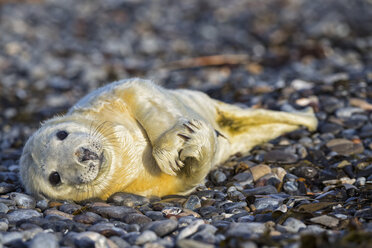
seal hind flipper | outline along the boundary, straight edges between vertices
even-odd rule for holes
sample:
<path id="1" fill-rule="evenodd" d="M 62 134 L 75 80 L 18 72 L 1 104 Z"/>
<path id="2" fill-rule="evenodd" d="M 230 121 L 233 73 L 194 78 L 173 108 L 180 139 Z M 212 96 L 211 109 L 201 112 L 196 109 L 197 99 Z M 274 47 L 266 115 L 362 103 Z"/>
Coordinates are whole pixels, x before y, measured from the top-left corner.
<path id="1" fill-rule="evenodd" d="M 301 126 L 307 127 L 310 131 L 314 131 L 317 126 L 317 120 L 315 117 L 311 108 L 309 108 L 302 112 L 296 112 L 292 113 L 261 109 L 245 109 L 220 102 L 217 103 L 217 111 L 216 122 L 220 132 L 227 136 L 231 144 L 231 154 L 239 152 L 245 153 L 255 146 L 259 144 L 275 138 L 283 134 L 297 129 Z"/>

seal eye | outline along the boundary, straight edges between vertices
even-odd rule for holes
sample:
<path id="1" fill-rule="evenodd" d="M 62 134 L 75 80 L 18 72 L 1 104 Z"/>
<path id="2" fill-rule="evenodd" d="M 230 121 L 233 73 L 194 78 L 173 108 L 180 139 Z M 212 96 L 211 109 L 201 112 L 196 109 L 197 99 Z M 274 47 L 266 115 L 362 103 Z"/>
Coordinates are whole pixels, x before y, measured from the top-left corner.
<path id="1" fill-rule="evenodd" d="M 54 186 L 58 185 L 59 183 L 60 185 L 61 180 L 60 176 L 58 172 L 52 172 L 49 177 L 49 182 Z"/>
<path id="2" fill-rule="evenodd" d="M 65 131 L 64 130 L 57 132 L 57 134 L 56 135 L 59 140 L 64 140 L 68 135 L 69 134 Z"/>

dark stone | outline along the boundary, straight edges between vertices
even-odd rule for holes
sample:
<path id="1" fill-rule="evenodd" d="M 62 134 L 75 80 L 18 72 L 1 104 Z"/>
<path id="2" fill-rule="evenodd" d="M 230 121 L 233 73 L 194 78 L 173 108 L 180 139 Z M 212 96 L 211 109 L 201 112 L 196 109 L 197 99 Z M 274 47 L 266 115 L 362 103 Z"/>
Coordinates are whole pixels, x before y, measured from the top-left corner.
<path id="1" fill-rule="evenodd" d="M 144 230 L 150 230 L 154 232 L 159 236 L 162 237 L 172 232 L 177 229 L 178 225 L 178 222 L 174 220 L 171 219 L 167 220 L 155 221 L 148 224 L 144 227 Z"/>
<path id="2" fill-rule="evenodd" d="M 267 152 L 264 156 L 264 160 L 266 163 L 285 164 L 291 164 L 297 162 L 298 158 L 295 154 L 290 153 L 278 150 L 274 150 Z"/>
<path id="3" fill-rule="evenodd" d="M 117 192 L 109 197 L 107 201 L 107 202 L 112 203 L 116 205 L 120 205 L 130 207 L 140 206 L 145 204 L 148 203 L 149 203 L 149 199 L 145 197 L 138 195 L 129 193 L 121 192 Z"/>

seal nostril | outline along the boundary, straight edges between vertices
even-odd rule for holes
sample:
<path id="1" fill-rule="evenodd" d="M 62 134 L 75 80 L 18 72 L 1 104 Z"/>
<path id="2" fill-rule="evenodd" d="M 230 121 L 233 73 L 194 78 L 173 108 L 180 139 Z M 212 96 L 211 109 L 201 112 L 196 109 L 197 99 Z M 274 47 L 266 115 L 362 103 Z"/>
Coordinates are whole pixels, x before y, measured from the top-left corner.
<path id="1" fill-rule="evenodd" d="M 81 154 L 80 152 L 81 156 L 79 159 L 81 163 L 82 162 L 83 162 L 91 160 L 99 160 L 99 156 L 95 153 L 91 151 L 90 150 L 85 148 L 81 148 L 82 152 Z"/>

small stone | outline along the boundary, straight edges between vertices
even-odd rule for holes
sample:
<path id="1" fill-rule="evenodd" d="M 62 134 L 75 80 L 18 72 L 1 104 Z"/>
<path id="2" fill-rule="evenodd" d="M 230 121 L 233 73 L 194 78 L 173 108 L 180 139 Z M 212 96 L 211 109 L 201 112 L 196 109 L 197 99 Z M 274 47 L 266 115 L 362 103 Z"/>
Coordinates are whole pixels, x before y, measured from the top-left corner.
<path id="1" fill-rule="evenodd" d="M 129 224 L 138 224 L 142 225 L 148 223 L 152 221 L 150 218 L 140 213 L 131 213 L 133 214 L 129 214 L 122 216 L 122 220 L 126 223 Z"/>
<path id="2" fill-rule="evenodd" d="M 249 169 L 252 175 L 254 181 L 256 181 L 260 178 L 266 175 L 271 173 L 271 168 L 269 166 L 262 164 L 256 166 L 249 168 Z"/>
<path id="3" fill-rule="evenodd" d="M 178 222 L 174 220 L 170 219 L 169 220 L 165 220 L 157 221 L 152 222 L 145 226 L 144 230 L 149 230 L 153 231 L 160 237 L 162 237 L 172 232 L 177 229 L 178 225 Z"/>
<path id="4" fill-rule="evenodd" d="M 4 203 L 0 203 L 0 214 L 5 214 L 9 211 L 9 207 L 5 204 Z"/>
<path id="5" fill-rule="evenodd" d="M 129 193 L 121 192 L 117 192 L 109 197 L 107 201 L 107 202 L 112 203 L 116 204 L 114 205 L 119 205 L 123 206 L 132 207 L 144 205 L 144 204 L 149 203 L 149 199 L 145 197 L 138 195 Z"/>
<path id="6" fill-rule="evenodd" d="M 165 218 L 163 213 L 158 211 L 147 211 L 146 210 L 145 215 L 155 221 L 160 220 L 164 220 Z"/>
<path id="7" fill-rule="evenodd" d="M 249 172 L 241 172 L 243 173 L 239 173 L 234 176 L 233 179 L 234 180 L 238 182 L 243 186 L 247 185 L 248 184 L 252 184 L 253 182 L 253 177 L 251 173 Z"/>
<path id="8" fill-rule="evenodd" d="M 320 226 L 318 225 L 308 225 L 306 228 L 301 230 L 301 234 L 315 234 L 315 235 L 324 233 L 326 230 Z"/>
<path id="9" fill-rule="evenodd" d="M 5 247 L 10 246 L 14 247 L 21 246 L 25 247 L 23 244 L 22 240 L 23 238 L 23 234 L 20 232 L 8 232 L 3 234 L 1 242 L 3 242 L 0 244 L 7 246 Z"/>
<path id="10" fill-rule="evenodd" d="M 280 199 L 272 198 L 257 198 L 254 203 L 256 210 L 273 210 L 277 208 L 281 202 L 281 200 Z"/>
<path id="11" fill-rule="evenodd" d="M 246 196 L 264 195 L 272 194 L 276 194 L 278 193 L 277 189 L 273 186 L 272 185 L 268 185 L 266 186 L 258 187 L 251 189 L 246 189 L 241 192 Z"/>
<path id="12" fill-rule="evenodd" d="M 363 113 L 364 111 L 364 110 L 359 108 L 353 107 L 347 107 L 345 108 L 341 108 L 336 111 L 336 116 L 339 118 L 349 118 L 354 114 L 359 113 Z"/>
<path id="13" fill-rule="evenodd" d="M 115 245 L 117 245 L 118 248 L 130 248 L 131 246 L 130 244 L 121 238 L 116 236 L 113 236 L 109 238 Z"/>
<path id="14" fill-rule="evenodd" d="M 92 225 L 92 226 L 88 228 L 88 231 L 96 232 L 101 234 L 107 237 L 116 236 L 121 236 L 127 233 L 122 229 L 117 227 L 116 228 L 114 224 L 110 223 L 97 223 L 99 224 Z"/>
<path id="15" fill-rule="evenodd" d="M 28 247 L 32 248 L 36 248 L 41 247 L 50 248 L 59 247 L 59 244 L 57 238 L 54 234 L 41 232 L 41 233 L 36 234 L 34 238 L 30 241 L 30 243 Z"/>
<path id="16" fill-rule="evenodd" d="M 330 133 L 336 135 L 342 131 L 342 126 L 337 124 L 331 123 L 327 123 L 320 126 L 320 131 L 323 133 Z"/>
<path id="17" fill-rule="evenodd" d="M 42 217 L 42 214 L 36 211 L 37 210 L 25 209 L 26 210 L 20 209 L 22 210 L 16 210 L 12 212 L 7 214 L 7 216 L 6 216 L 10 223 L 15 223 L 21 220 L 24 220 L 29 219 L 35 217 Z"/>
<path id="18" fill-rule="evenodd" d="M 101 248 L 110 247 L 114 245 L 111 240 L 109 240 L 102 235 L 97 233 L 88 231 L 88 232 L 77 233 L 74 237 L 74 244 L 78 247 L 94 247 Z"/>
<path id="19" fill-rule="evenodd" d="M 299 166 L 301 167 L 297 167 L 291 172 L 296 176 L 308 179 L 313 179 L 317 176 L 318 172 L 316 168 L 308 166 Z"/>
<path id="20" fill-rule="evenodd" d="M 138 245 L 142 245 L 146 243 L 152 242 L 157 240 L 158 237 L 157 237 L 156 233 L 150 230 L 146 230 L 140 234 L 135 240 L 134 244 Z"/>
<path id="21" fill-rule="evenodd" d="M 184 208 L 194 210 L 201 207 L 201 202 L 200 198 L 196 195 L 190 195 L 183 205 Z"/>
<path id="22" fill-rule="evenodd" d="M 129 207 L 121 206 L 94 206 L 96 207 L 92 207 L 91 211 L 102 216 L 103 217 L 107 218 L 111 218 L 119 220 L 124 220 L 122 219 L 126 216 L 134 214 L 138 214 L 138 212 L 134 209 Z"/>
<path id="23" fill-rule="evenodd" d="M 287 174 L 287 171 L 284 169 L 280 167 L 276 167 L 272 169 L 272 172 L 277 176 L 280 181 L 283 181 L 284 176 Z"/>
<path id="24" fill-rule="evenodd" d="M 177 247 L 182 248 L 213 248 L 214 246 L 214 245 L 203 243 L 205 242 L 200 242 L 195 240 L 189 239 L 182 239 L 177 241 Z"/>
<path id="25" fill-rule="evenodd" d="M 1 182 L 0 185 L 0 195 L 6 194 L 11 192 L 15 190 L 15 186 L 13 184 L 9 184 L 4 182 Z"/>
<path id="26" fill-rule="evenodd" d="M 36 207 L 43 211 L 48 208 L 49 201 L 45 199 L 43 199 L 36 202 Z"/>
<path id="27" fill-rule="evenodd" d="M 202 220 L 196 220 L 192 222 L 188 225 L 188 226 L 181 230 L 178 236 L 177 235 L 177 240 L 183 239 L 188 237 L 195 233 L 198 229 L 200 226 L 204 224 L 204 221 Z"/>
<path id="28" fill-rule="evenodd" d="M 191 236 L 191 239 L 207 243 L 214 244 L 216 241 L 215 233 L 217 230 L 218 229 L 214 226 L 209 224 L 203 224 L 198 228 L 198 232 Z"/>
<path id="29" fill-rule="evenodd" d="M 74 203 L 65 203 L 67 204 L 62 204 L 64 205 L 59 206 L 59 210 L 66 213 L 71 214 L 72 214 L 81 209 L 83 207 L 79 205 Z"/>
<path id="30" fill-rule="evenodd" d="M 9 224 L 9 223 L 7 219 L 0 219 L 0 232 L 4 232 L 8 230 Z M 1 236 L 0 238 L 0 243 L 1 241 Z"/>
<path id="31" fill-rule="evenodd" d="M 36 202 L 34 198 L 28 195 L 20 193 L 19 193 L 14 192 L 10 194 L 10 198 L 16 202 L 17 206 L 18 206 L 21 208 L 35 208 L 36 204 Z"/>
<path id="32" fill-rule="evenodd" d="M 356 184 L 359 186 L 364 186 L 366 182 L 366 178 L 364 177 L 358 177 L 356 181 Z"/>
<path id="33" fill-rule="evenodd" d="M 304 90 L 313 88 L 314 84 L 313 82 L 308 82 L 300 79 L 296 79 L 291 82 L 290 86 L 296 90 Z"/>
<path id="34" fill-rule="evenodd" d="M 243 201 L 245 200 L 245 196 L 240 192 L 236 190 L 237 191 L 232 191 L 227 193 L 227 198 L 232 201 Z"/>
<path id="35" fill-rule="evenodd" d="M 226 233 L 227 238 L 228 237 L 235 238 L 240 238 L 247 239 L 253 235 L 262 234 L 263 234 L 266 228 L 264 223 L 253 222 L 251 223 L 232 223 L 230 224 Z"/>
<path id="36" fill-rule="evenodd" d="M 364 150 L 363 144 L 361 143 L 355 143 L 349 140 L 345 139 L 333 139 L 326 143 L 327 148 L 328 148 L 333 151 L 345 156 L 362 153 Z"/>
<path id="37" fill-rule="evenodd" d="M 339 220 L 336 218 L 326 215 L 322 215 L 320 216 L 311 218 L 310 221 L 317 224 L 321 224 L 328 227 L 332 228 L 333 227 L 337 227 L 339 223 Z"/>
<path id="38" fill-rule="evenodd" d="M 214 170 L 216 171 L 212 171 L 211 176 L 211 178 L 212 182 L 218 185 L 226 181 L 227 179 L 226 175 L 222 172 L 218 170 Z"/>
<path id="39" fill-rule="evenodd" d="M 103 219 L 102 218 L 100 215 L 99 215 L 95 213 L 91 212 L 86 212 L 81 214 L 73 216 L 74 221 L 85 224 L 93 224 Z"/>
<path id="40" fill-rule="evenodd" d="M 286 226 L 290 232 L 295 233 L 299 232 L 301 229 L 306 228 L 306 225 L 301 221 L 292 217 L 289 217 L 283 224 L 283 226 Z"/>
<path id="41" fill-rule="evenodd" d="M 47 218 L 48 219 L 52 217 L 56 217 L 60 219 L 67 219 L 72 220 L 74 216 L 72 214 L 68 214 L 58 210 L 54 209 L 48 209 L 44 211 L 45 218 Z"/>
<path id="42" fill-rule="evenodd" d="M 271 151 L 267 152 L 264 157 L 264 161 L 267 163 L 284 164 L 292 164 L 298 161 L 298 157 L 294 154 L 279 150 L 273 150 Z"/>

